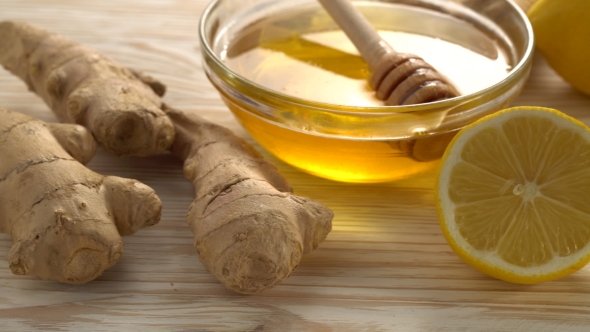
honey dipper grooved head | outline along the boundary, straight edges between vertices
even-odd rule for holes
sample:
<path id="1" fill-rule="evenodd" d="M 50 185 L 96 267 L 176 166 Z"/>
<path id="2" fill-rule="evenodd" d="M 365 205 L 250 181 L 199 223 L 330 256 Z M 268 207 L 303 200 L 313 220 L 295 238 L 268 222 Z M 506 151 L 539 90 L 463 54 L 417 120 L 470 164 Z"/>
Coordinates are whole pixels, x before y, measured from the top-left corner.
<path id="1" fill-rule="evenodd" d="M 377 99 L 385 100 L 386 105 L 392 106 L 399 105 L 407 105 L 425 103 L 455 97 L 459 95 L 458 91 L 438 72 L 421 58 L 411 54 L 399 53 L 394 52 L 384 54 L 374 68 L 369 84 L 376 92 Z"/>

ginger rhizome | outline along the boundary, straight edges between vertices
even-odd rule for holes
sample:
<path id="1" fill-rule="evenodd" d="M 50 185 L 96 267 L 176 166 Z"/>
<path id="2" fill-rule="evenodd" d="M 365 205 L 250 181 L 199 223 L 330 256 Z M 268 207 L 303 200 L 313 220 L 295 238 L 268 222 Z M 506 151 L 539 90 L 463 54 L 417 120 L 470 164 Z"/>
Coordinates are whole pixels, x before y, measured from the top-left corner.
<path id="1" fill-rule="evenodd" d="M 327 207 L 310 199 L 294 195 L 288 182 L 277 171 L 276 167 L 261 157 L 253 147 L 227 129 L 207 121 L 195 114 L 176 110 L 164 106 L 165 111 L 175 124 L 176 136 L 171 152 L 184 161 L 184 174 L 193 184 L 196 197 L 187 216 L 187 220 L 194 235 L 194 243 L 200 259 L 209 272 L 229 289 L 243 294 L 253 294 L 272 287 L 290 275 L 302 258 L 302 254 L 310 252 L 322 242 L 330 231 L 333 214 Z"/>
<path id="2" fill-rule="evenodd" d="M 165 90 L 163 86 L 150 77 L 123 67 L 117 64 L 94 50 L 57 35 L 23 22 L 0 21 L 0 63 L 8 70 L 22 79 L 27 85 L 29 89 L 39 95 L 50 107 L 61 122 L 81 124 L 90 130 L 98 142 L 108 152 L 117 155 L 131 155 L 140 156 L 160 154 L 166 151 L 173 142 L 174 127 L 161 109 L 161 97 Z"/>
<path id="3" fill-rule="evenodd" d="M 21 275 L 34 275 L 40 278 L 74 284 L 87 282 L 94 279 L 118 261 L 123 249 L 122 236 L 131 234 L 143 227 L 159 222 L 162 206 L 160 200 L 152 189 L 138 181 L 111 176 L 102 176 L 85 167 L 81 162 L 88 162 L 94 154 L 96 144 L 91 134 L 82 126 L 73 124 L 49 124 L 23 114 L 0 108 L 0 231 L 11 236 L 14 243 L 8 255 L 9 266 L 13 273 Z"/>

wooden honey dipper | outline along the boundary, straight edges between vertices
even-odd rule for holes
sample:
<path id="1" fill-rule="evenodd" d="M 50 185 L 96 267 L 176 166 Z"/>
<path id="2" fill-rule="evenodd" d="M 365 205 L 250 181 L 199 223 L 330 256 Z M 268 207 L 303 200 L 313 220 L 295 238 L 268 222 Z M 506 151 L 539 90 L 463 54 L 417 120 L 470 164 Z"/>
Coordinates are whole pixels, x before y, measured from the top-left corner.
<path id="1" fill-rule="evenodd" d="M 453 85 L 430 65 L 422 59 L 416 55 L 397 52 L 384 40 L 380 36 L 367 20 L 352 4 L 349 0 L 318 0 L 333 19 L 353 43 L 369 66 L 372 73 L 369 82 L 370 87 L 375 90 L 377 99 L 384 100 L 387 106 L 419 104 L 455 97 L 460 95 Z"/>

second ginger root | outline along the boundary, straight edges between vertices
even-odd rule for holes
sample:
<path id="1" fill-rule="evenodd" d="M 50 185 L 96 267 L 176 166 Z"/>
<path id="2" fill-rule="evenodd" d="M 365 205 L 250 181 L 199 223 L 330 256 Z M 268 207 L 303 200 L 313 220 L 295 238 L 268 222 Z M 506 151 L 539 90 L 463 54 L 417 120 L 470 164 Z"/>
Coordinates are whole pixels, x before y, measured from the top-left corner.
<path id="1" fill-rule="evenodd" d="M 183 112 L 164 106 L 164 110 L 172 120 L 176 129 L 176 138 L 171 150 L 174 155 L 184 160 L 184 175 L 192 182 L 196 197 L 187 216 L 187 220 L 194 235 L 194 243 L 200 259 L 209 272 L 229 289 L 239 293 L 252 294 L 271 288 L 289 276 L 301 260 L 303 254 L 313 250 L 325 239 L 331 229 L 332 211 L 320 203 L 294 194 L 290 185 L 271 163 L 263 159 L 253 147 L 227 129 L 207 121 L 193 113 Z"/>

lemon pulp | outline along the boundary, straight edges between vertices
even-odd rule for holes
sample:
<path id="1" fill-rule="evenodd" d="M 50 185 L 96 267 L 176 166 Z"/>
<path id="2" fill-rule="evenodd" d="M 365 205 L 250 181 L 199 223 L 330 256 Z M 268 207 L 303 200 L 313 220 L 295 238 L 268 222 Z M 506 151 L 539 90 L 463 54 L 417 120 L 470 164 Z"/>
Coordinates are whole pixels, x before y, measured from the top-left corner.
<path id="1" fill-rule="evenodd" d="M 455 251 L 477 269 L 504 280 L 523 283 L 534 283 L 555 278 L 572 272 L 586 264 L 589 258 L 590 226 L 590 139 L 590 131 L 585 125 L 554 110 L 538 108 L 517 108 L 497 113 L 473 124 L 461 131 L 453 141 L 444 156 L 438 181 L 437 202 L 443 231 Z"/>

